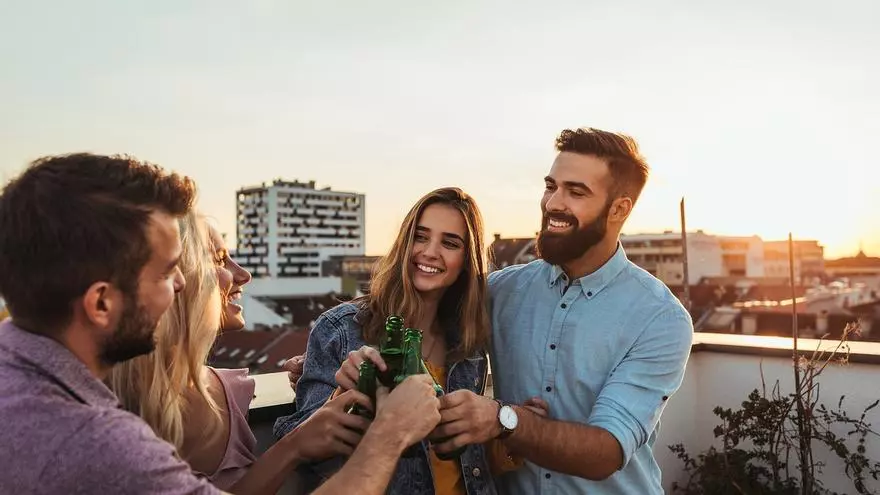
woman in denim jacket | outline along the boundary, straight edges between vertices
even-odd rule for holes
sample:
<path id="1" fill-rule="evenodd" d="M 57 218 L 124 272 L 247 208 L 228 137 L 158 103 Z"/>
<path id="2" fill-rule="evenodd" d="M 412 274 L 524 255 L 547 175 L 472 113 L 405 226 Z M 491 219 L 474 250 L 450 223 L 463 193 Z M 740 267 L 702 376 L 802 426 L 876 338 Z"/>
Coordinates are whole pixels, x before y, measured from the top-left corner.
<path id="1" fill-rule="evenodd" d="M 490 326 L 487 310 L 486 265 L 484 257 L 483 228 L 481 215 L 473 199 L 457 188 L 442 188 L 427 194 L 410 210 L 390 251 L 375 267 L 368 295 L 327 311 L 316 320 L 309 338 L 302 376 L 296 386 L 296 412 L 275 422 L 275 435 L 280 437 L 298 426 L 333 396 L 355 385 L 336 372 L 346 360 L 365 345 L 378 345 L 387 315 L 402 315 L 406 326 L 423 330 L 423 357 L 432 375 L 447 393 L 463 389 L 482 395 L 485 391 L 488 368 L 487 352 Z M 436 456 L 427 440 L 422 440 L 419 457 L 401 459 L 387 493 L 394 495 L 484 495 L 496 493 L 484 445 L 468 445 L 459 459 L 444 462 Z M 345 459 L 337 458 L 301 469 L 301 474 L 319 484 L 342 465 Z"/>

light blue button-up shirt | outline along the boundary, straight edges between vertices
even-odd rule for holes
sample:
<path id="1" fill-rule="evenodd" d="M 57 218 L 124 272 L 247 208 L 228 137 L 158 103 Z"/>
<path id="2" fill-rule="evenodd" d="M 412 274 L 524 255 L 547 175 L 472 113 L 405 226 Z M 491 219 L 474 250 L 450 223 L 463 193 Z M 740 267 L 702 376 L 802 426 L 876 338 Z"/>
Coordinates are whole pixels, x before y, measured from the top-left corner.
<path id="1" fill-rule="evenodd" d="M 536 395 L 548 401 L 550 419 L 585 424 L 605 429 L 615 437 L 623 448 L 624 467 L 606 480 L 596 482 L 544 469 L 530 462 L 520 469 L 499 477 L 499 492 L 513 495 L 554 494 L 662 494 L 661 474 L 652 452 L 661 413 L 668 398 L 680 387 L 692 343 L 693 327 L 689 314 L 664 284 L 628 260 L 621 245 L 615 255 L 596 272 L 571 282 L 560 268 L 539 260 L 523 265 L 512 266 L 489 274 L 493 332 L 491 362 L 495 396 L 507 402 L 519 404 Z"/>

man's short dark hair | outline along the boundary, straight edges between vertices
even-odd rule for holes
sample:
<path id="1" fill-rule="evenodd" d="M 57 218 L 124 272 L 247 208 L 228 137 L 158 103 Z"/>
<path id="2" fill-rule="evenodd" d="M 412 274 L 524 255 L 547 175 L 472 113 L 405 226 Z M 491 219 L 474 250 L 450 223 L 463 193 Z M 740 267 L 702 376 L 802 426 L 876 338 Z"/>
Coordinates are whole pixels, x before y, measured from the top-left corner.
<path id="1" fill-rule="evenodd" d="M 97 281 L 111 282 L 127 294 L 136 291 L 140 272 L 152 255 L 147 233 L 149 216 L 157 210 L 180 217 L 191 209 L 195 198 L 195 186 L 192 180 L 127 156 L 109 156 L 82 153 L 42 158 L 32 162 L 22 174 L 7 184 L 0 196 L 0 293 L 6 301 L 12 317 L 33 331 L 52 332 L 53 328 L 69 324 L 72 314 L 72 303 Z"/>
<path id="2" fill-rule="evenodd" d="M 556 147 L 559 152 L 571 152 L 586 155 L 592 155 L 607 161 L 614 184 L 614 197 L 627 196 L 636 202 L 647 180 L 649 169 L 647 163 L 640 153 L 637 142 L 632 137 L 625 135 L 592 128 L 581 128 L 576 130 L 564 129 L 556 139 Z"/>

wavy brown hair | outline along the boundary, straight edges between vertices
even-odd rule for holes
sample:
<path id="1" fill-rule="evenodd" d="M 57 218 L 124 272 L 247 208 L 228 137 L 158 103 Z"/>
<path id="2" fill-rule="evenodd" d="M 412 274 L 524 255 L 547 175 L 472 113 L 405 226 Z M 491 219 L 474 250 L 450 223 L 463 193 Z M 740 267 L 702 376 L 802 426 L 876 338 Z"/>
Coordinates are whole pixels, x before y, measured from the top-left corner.
<path id="1" fill-rule="evenodd" d="M 487 347 L 490 333 L 487 293 L 487 262 L 484 249 L 482 216 L 473 198 L 458 188 L 450 187 L 435 190 L 422 197 L 411 209 L 403 221 L 397 237 L 389 252 L 376 263 L 373 271 L 368 294 L 359 300 L 367 309 L 363 329 L 363 337 L 367 343 L 375 345 L 384 331 L 385 318 L 389 315 L 401 315 L 408 321 L 417 319 L 423 309 L 423 300 L 413 284 L 411 256 L 418 222 L 427 207 L 434 204 L 443 204 L 454 208 L 460 212 L 466 223 L 466 253 L 464 267 L 459 277 L 445 292 L 438 307 L 438 318 L 449 343 L 449 355 L 458 358 L 468 357 Z"/>

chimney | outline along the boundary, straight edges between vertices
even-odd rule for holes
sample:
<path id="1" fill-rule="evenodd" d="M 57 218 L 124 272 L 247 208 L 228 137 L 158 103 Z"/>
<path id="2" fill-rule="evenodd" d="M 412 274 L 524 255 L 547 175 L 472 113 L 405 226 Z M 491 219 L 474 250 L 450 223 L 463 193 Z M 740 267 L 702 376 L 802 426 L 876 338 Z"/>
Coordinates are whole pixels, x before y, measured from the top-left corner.
<path id="1" fill-rule="evenodd" d="M 753 314 L 743 314 L 741 318 L 741 325 L 742 334 L 747 335 L 754 335 L 757 333 L 758 325 L 757 315 Z"/>
<path id="2" fill-rule="evenodd" d="M 816 331 L 819 336 L 824 335 L 828 331 L 829 321 L 829 316 L 827 310 L 823 310 L 818 314 L 816 316 Z"/>

